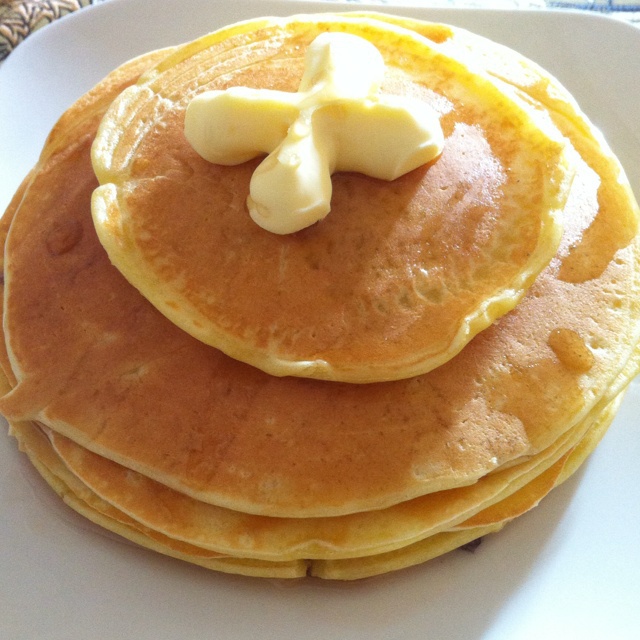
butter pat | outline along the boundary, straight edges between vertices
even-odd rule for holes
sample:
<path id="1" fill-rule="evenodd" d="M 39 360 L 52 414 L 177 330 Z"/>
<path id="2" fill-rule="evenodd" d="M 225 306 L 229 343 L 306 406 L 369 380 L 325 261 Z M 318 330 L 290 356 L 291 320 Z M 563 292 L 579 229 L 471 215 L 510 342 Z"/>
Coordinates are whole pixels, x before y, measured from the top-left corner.
<path id="1" fill-rule="evenodd" d="M 266 230 L 280 234 L 293 233 L 311 225 L 325 217 L 330 210 L 332 188 L 331 175 L 337 171 L 356 171 L 378 179 L 393 180 L 432 160 L 442 152 L 444 138 L 437 113 L 419 100 L 379 93 L 384 73 L 384 61 L 376 47 L 363 38 L 343 33 L 323 33 L 310 44 L 305 57 L 305 70 L 297 93 L 236 87 L 223 91 L 208 91 L 193 99 L 188 106 L 185 118 L 185 135 L 190 144 L 204 159 L 217 164 L 234 165 L 268 153 L 252 177 L 247 205 L 252 219 Z"/>

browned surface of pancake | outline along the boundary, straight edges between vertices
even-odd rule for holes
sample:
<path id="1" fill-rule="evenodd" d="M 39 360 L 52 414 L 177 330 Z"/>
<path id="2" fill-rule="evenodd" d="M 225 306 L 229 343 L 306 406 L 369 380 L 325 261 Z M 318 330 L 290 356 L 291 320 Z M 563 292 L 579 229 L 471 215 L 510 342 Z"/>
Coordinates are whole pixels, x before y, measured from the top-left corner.
<path id="1" fill-rule="evenodd" d="M 412 376 L 440 365 L 458 352 L 473 336 L 511 308 L 556 251 L 559 234 L 553 218 L 566 199 L 567 170 L 563 165 L 563 143 L 553 130 L 542 132 L 522 106 L 505 97 L 489 78 L 471 74 L 463 66 L 406 33 L 389 32 L 375 23 L 364 26 L 318 17 L 237 33 L 206 36 L 144 76 L 140 86 L 123 95 L 104 120 L 94 153 L 94 167 L 101 182 L 110 184 L 94 202 L 94 215 L 101 240 L 118 268 L 151 302 L 184 330 L 234 357 L 276 375 L 297 375 L 355 382 L 387 380 Z M 191 97 L 206 90 L 242 86 L 295 92 L 302 73 L 303 54 L 310 41 L 325 29 L 344 29 L 372 39 L 386 58 L 387 72 L 382 91 L 419 98 L 439 112 L 446 139 L 443 154 L 433 162 L 390 183 L 353 173 L 340 173 L 333 176 L 332 212 L 320 223 L 295 234 L 280 237 L 255 226 L 244 209 L 250 180 L 258 161 L 231 167 L 207 163 L 190 147 L 183 134 L 184 111 Z"/>
<path id="2" fill-rule="evenodd" d="M 22 422 L 10 425 L 22 448 L 44 478 L 69 506 L 99 525 L 147 548 L 218 571 L 265 577 L 291 578 L 309 574 L 327 578 L 352 580 L 403 568 L 445 553 L 469 541 L 501 528 L 505 522 L 536 505 L 551 487 L 549 481 L 557 479 L 561 468 L 564 474 L 563 481 L 580 464 L 597 443 L 615 413 L 618 402 L 607 407 L 577 446 L 549 469 L 507 498 L 458 526 L 464 531 L 448 531 L 433 534 L 427 539 L 409 544 L 397 550 L 366 557 L 325 561 L 266 561 L 254 558 L 240 558 L 228 557 L 166 535 L 143 524 L 102 499 L 66 469 L 48 440 L 34 423 Z M 168 503 L 161 501 L 150 508 L 174 509 Z M 0 375 L 1 387 L 6 391 L 9 387 L 8 382 Z M 173 515 L 176 522 L 183 515 L 179 511 Z M 578 458 L 565 466 L 566 458 Z M 251 528 L 246 531 L 250 536 Z"/>
<path id="3" fill-rule="evenodd" d="M 615 414 L 616 405 L 599 410 L 548 449 L 516 466 L 486 476 L 473 485 L 431 494 L 384 509 L 330 518 L 273 518 L 246 514 L 202 503 L 92 453 L 54 432 L 47 432 L 55 451 L 70 471 L 99 496 L 148 527 L 193 544 L 224 553 L 267 559 L 316 558 L 339 558 L 377 554 L 401 547 L 457 525 L 515 492 L 519 492 L 563 457 L 604 414 L 609 419 Z M 544 485 L 529 491 L 541 498 Z"/>
<path id="4" fill-rule="evenodd" d="M 165 319 L 112 268 L 94 233 L 89 214 L 89 197 L 95 185 L 88 156 L 93 132 L 87 127 L 75 142 L 48 154 L 24 197 L 8 238 L 6 336 L 18 387 L 0 402 L 11 419 L 38 419 L 88 449 L 201 500 L 247 512 L 275 515 L 327 516 L 386 506 L 430 492 L 467 484 L 504 465 L 545 449 L 584 417 L 604 397 L 631 355 L 638 331 L 636 214 L 624 186 L 614 179 L 615 165 L 573 120 L 567 119 L 562 128 L 585 157 L 574 194 L 564 214 L 567 233 L 560 255 L 540 277 L 517 309 L 480 335 L 453 360 L 429 374 L 404 381 L 364 386 L 270 377 L 192 339 Z M 590 228 L 621 225 L 626 231 L 605 242 Z M 587 369 L 571 356 L 577 343 L 594 356 Z M 561 278 L 567 263 L 591 277 Z M 596 270 L 602 255 L 615 257 Z M 596 172 L 608 179 L 602 189 Z M 561 345 L 571 335 L 569 348 Z"/>
<path id="5" fill-rule="evenodd" d="M 440 555 L 476 538 L 501 528 L 505 521 L 519 515 L 536 504 L 551 487 L 568 456 L 574 458 L 574 453 L 567 454 L 557 463 L 536 478 L 540 465 L 535 466 L 533 480 L 530 472 L 524 485 L 518 480 L 514 494 L 511 486 L 506 493 L 510 495 L 458 525 L 465 531 L 437 533 L 437 529 L 421 542 L 407 543 L 398 549 L 358 559 L 306 560 L 264 560 L 253 557 L 226 557 L 210 549 L 211 543 L 204 546 L 184 541 L 185 531 L 197 529 L 198 525 L 208 527 L 208 537 L 223 539 L 218 525 L 207 520 L 198 522 L 170 496 L 171 490 L 158 488 L 160 493 L 148 494 L 144 484 L 151 482 L 129 471 L 122 477 L 128 478 L 122 498 L 126 509 L 139 500 L 135 518 L 100 497 L 68 470 L 39 428 L 34 423 L 20 422 L 10 425 L 23 450 L 46 480 L 68 505 L 97 524 L 147 548 L 214 570 L 253 576 L 291 578 L 307 574 L 336 579 L 357 579 L 407 567 Z M 566 473 L 571 473 L 595 445 L 615 413 L 617 402 L 607 408 L 575 449 L 581 449 L 579 458 Z M 267 519 L 238 514 L 245 527 L 239 532 L 246 540 L 258 540 L 265 529 Z M 171 527 L 158 530 L 146 525 L 140 520 L 141 508 L 156 515 L 168 512 Z M 451 491 L 448 512 L 457 520 L 465 513 L 460 501 L 466 491 L 475 491 L 471 488 Z M 91 472 L 113 469 L 114 464 L 85 452 L 86 463 Z M 428 520 L 426 510 L 430 515 L 435 507 L 442 509 L 446 500 L 438 502 L 426 497 L 427 502 L 418 510 L 426 527 Z M 306 520 L 318 537 L 325 537 L 331 528 L 329 522 L 320 523 Z M 105 478 L 108 493 L 118 492 L 121 481 L 109 472 Z M 338 537 L 345 546 L 343 518 L 331 519 L 335 524 L 333 542 Z M 404 522 L 402 509 L 391 509 L 389 528 Z M 276 528 L 275 535 L 287 539 L 286 524 L 293 525 L 290 519 Z M 372 525 L 355 522 L 355 530 L 369 530 Z M 12 209 L 0 224 L 6 229 L 13 213 Z M 178 537 L 165 535 L 172 529 L 184 531 Z M 326 547 L 320 557 L 336 557 Z M 64 444 L 65 439 L 50 433 L 58 443 Z M 76 459 L 79 452 L 73 453 L 73 443 L 66 441 Z M 309 552 L 309 547 L 300 545 L 299 552 Z M 493 476 L 479 481 L 486 483 L 498 478 Z M 3 379 L 3 388 L 5 392 L 11 387 Z M 3 355 L 3 367 L 9 364 Z M 76 473 L 83 473 L 76 467 L 72 467 Z"/>

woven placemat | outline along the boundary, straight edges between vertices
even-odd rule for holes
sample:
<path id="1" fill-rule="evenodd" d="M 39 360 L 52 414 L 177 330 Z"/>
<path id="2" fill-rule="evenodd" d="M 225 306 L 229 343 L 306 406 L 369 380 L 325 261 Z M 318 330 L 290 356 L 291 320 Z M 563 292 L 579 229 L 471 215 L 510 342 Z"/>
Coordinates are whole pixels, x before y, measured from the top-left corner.
<path id="1" fill-rule="evenodd" d="M 8 56 L 10 52 L 32 32 L 68 14 L 92 3 L 94 0 L 0 0 L 0 61 Z"/>

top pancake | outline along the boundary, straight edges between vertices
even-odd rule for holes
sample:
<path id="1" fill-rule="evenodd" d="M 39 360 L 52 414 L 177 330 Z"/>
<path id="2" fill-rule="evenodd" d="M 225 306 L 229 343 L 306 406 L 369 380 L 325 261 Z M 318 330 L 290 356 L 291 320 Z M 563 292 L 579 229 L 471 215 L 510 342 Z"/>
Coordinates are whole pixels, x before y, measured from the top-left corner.
<path id="1" fill-rule="evenodd" d="M 196 340 L 171 323 L 112 267 L 91 223 L 90 198 L 97 184 L 88 155 L 104 101 L 78 103 L 65 117 L 64 146 L 51 139 L 17 207 L 6 245 L 4 330 L 16 388 L 0 400 L 0 410 L 12 420 L 36 420 L 95 453 L 204 502 L 254 514 L 297 517 L 328 516 L 382 508 L 433 492 L 471 484 L 494 470 L 509 467 L 549 447 L 594 410 L 613 397 L 636 372 L 634 354 L 640 331 L 638 248 L 638 210 L 618 163 L 568 95 L 546 74 L 512 52 L 498 50 L 501 56 L 539 81 L 511 88 L 530 92 L 531 104 L 542 111 L 548 106 L 557 126 L 571 141 L 577 174 L 561 218 L 565 231 L 558 253 L 514 310 L 480 334 L 444 366 L 412 379 L 362 385 L 270 376 Z M 467 32 L 440 27 L 435 29 L 443 46 L 466 47 Z M 475 50 L 493 53 L 497 46 L 482 40 Z M 79 123 L 71 136 L 68 123 Z"/>
<path id="2" fill-rule="evenodd" d="M 93 152 L 94 168 L 102 187 L 96 191 L 93 202 L 95 228 L 113 263 L 164 315 L 196 338 L 269 373 L 354 382 L 367 382 L 405 378 L 431 370 L 457 354 L 472 337 L 515 306 L 527 287 L 555 254 L 561 234 L 557 213 L 565 205 L 572 168 L 565 155 L 563 139 L 547 119 L 515 97 L 505 94 L 489 77 L 470 71 L 462 62 L 408 31 L 375 21 L 325 15 L 254 21 L 226 28 L 185 46 L 146 75 L 118 99 L 104 119 Z M 240 86 L 296 91 L 302 74 L 303 55 L 310 42 L 325 30 L 345 31 L 371 40 L 381 52 L 387 65 L 382 92 L 416 96 L 439 112 L 446 139 L 444 151 L 435 161 L 390 183 L 351 173 L 334 174 L 332 211 L 324 221 L 295 234 L 280 237 L 255 226 L 244 207 L 255 162 L 230 167 L 206 163 L 187 143 L 183 134 L 184 110 L 194 96 L 206 90 Z"/>

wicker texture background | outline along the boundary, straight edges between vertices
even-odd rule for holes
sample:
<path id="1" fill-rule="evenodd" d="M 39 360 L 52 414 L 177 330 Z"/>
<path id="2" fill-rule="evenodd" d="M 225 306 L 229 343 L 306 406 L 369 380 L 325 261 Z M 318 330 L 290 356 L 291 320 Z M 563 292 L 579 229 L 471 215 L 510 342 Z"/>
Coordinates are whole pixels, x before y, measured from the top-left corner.
<path id="1" fill-rule="evenodd" d="M 91 0 L 0 0 L 0 60 L 5 58 L 12 50 L 32 32 L 70 13 L 91 3 Z"/>

